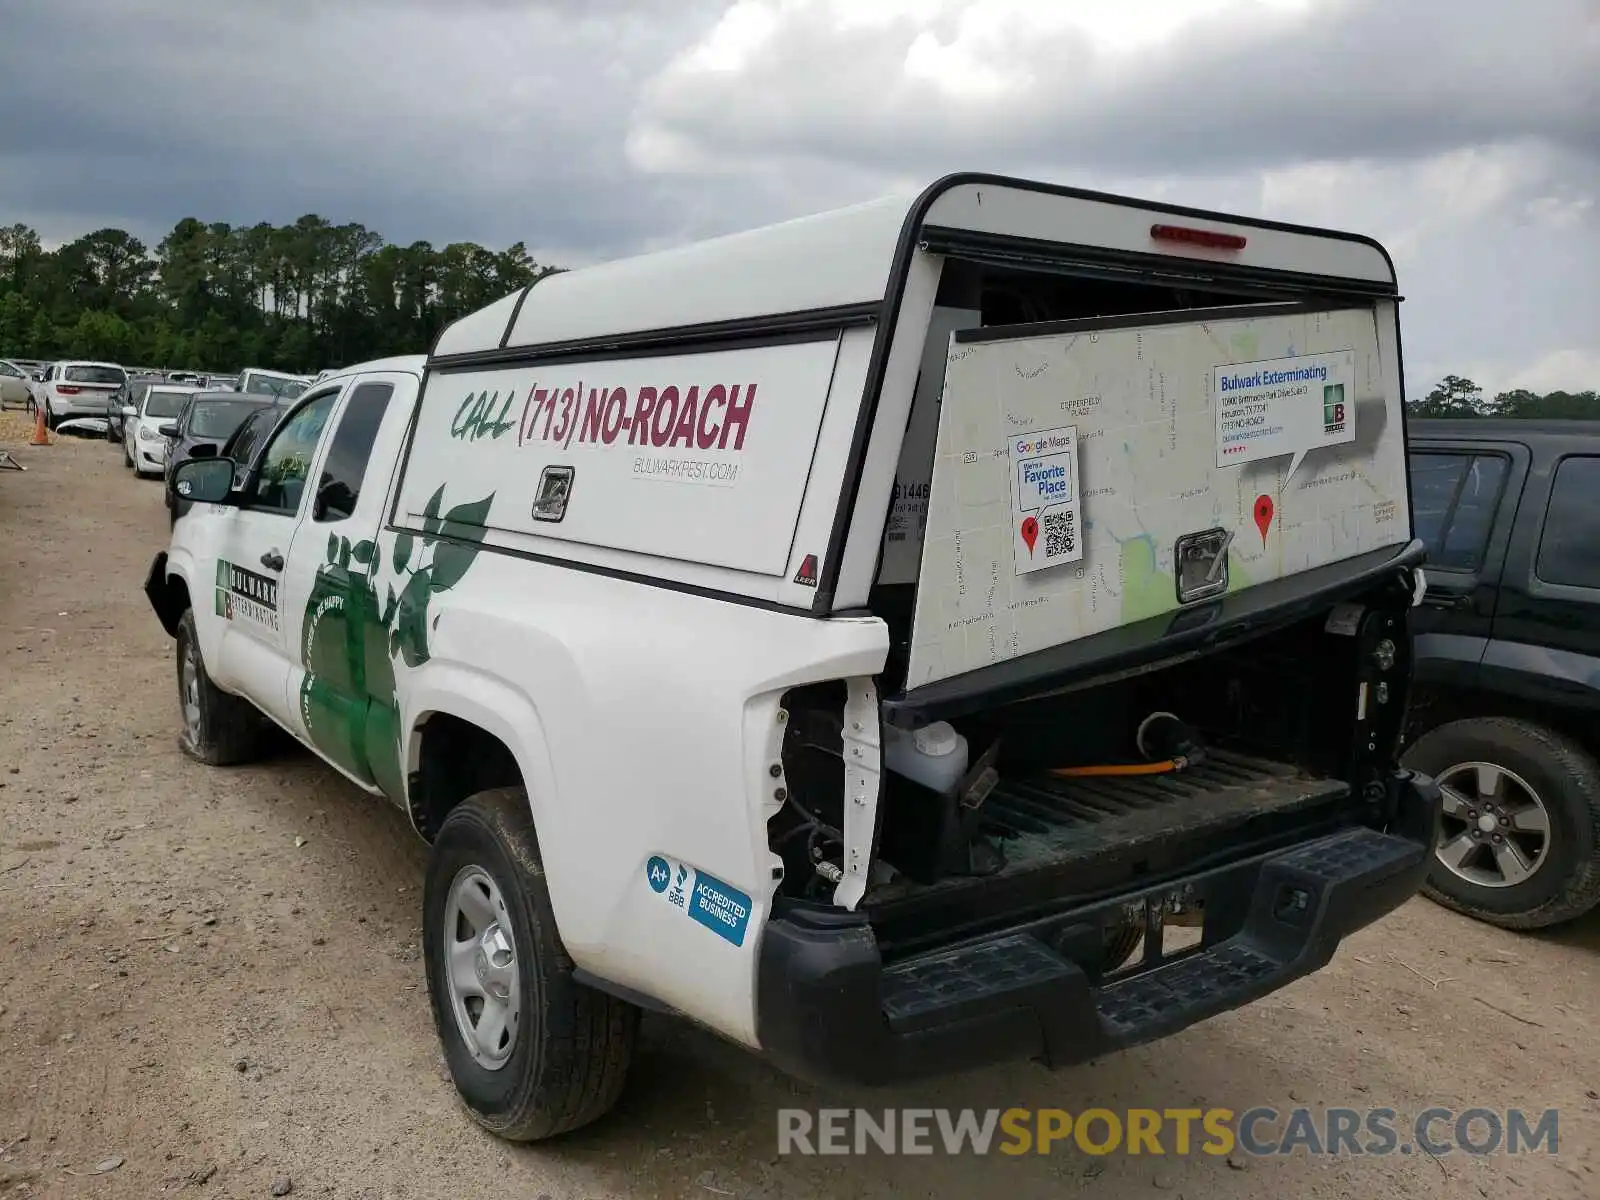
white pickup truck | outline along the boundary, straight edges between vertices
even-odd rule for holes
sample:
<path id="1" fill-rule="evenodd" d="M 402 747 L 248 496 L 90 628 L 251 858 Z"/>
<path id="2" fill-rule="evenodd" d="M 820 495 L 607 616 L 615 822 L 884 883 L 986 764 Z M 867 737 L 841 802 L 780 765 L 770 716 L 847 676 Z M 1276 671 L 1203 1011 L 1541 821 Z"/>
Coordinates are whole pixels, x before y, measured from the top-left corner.
<path id="1" fill-rule="evenodd" d="M 145 588 L 175 647 L 185 750 L 213 765 L 249 762 L 280 726 L 355 782 L 399 805 L 431 848 L 424 895 L 425 965 L 435 1019 L 458 1090 L 479 1122 L 510 1139 L 544 1138 L 594 1120 L 623 1088 L 641 1008 L 683 1014 L 810 1080 L 879 1083 L 1024 1057 L 1059 1066 L 1153 1039 L 1258 997 L 1327 963 L 1342 937 L 1402 903 L 1422 882 L 1437 824 L 1438 788 L 1395 762 L 1412 665 L 1407 615 L 1423 587 L 1406 483 L 1396 280 L 1382 247 L 1360 237 L 1186 210 L 1010 179 L 963 174 L 899 198 L 547 278 L 446 328 L 428 355 L 353 366 L 309 387 L 250 461 L 191 460 L 169 485 L 191 502 Z"/>

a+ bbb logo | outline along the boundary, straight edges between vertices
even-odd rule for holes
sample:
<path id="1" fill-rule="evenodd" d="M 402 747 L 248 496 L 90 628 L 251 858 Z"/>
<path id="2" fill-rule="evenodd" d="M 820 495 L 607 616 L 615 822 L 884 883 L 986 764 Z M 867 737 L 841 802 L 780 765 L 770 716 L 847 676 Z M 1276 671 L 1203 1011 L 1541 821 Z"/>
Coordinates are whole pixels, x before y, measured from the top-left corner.
<path id="1" fill-rule="evenodd" d="M 647 863 L 647 881 L 654 892 L 661 893 L 665 891 L 671 879 L 671 872 L 666 861 L 658 856 L 652 856 Z"/>

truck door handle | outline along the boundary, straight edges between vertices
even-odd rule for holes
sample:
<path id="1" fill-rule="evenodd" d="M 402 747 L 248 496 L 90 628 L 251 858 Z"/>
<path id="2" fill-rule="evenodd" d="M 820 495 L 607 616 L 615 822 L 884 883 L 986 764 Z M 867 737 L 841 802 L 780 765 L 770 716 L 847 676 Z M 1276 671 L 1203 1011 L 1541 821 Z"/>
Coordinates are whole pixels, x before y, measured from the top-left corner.
<path id="1" fill-rule="evenodd" d="M 1446 610 L 1461 610 L 1471 607 L 1472 602 L 1470 597 L 1466 595 L 1443 592 L 1430 592 L 1425 593 L 1423 600 L 1423 605 L 1432 608 Z"/>
<path id="2" fill-rule="evenodd" d="M 282 571 L 285 561 L 279 552 L 272 550 L 262 555 L 260 561 L 268 569 L 274 571 Z"/>

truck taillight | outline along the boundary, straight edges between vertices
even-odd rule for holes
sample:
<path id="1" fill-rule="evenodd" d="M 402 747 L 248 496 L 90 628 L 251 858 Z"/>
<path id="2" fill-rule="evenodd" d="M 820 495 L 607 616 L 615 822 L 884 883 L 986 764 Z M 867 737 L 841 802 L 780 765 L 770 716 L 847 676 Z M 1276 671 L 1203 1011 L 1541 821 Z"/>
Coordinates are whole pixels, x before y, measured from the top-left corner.
<path id="1" fill-rule="evenodd" d="M 1151 227 L 1150 236 L 1157 241 L 1172 241 L 1210 248 L 1236 250 L 1244 249 L 1248 240 L 1243 236 L 1226 232 L 1163 224 L 1156 224 Z"/>
<path id="2" fill-rule="evenodd" d="M 57 390 L 58 394 L 63 395 L 78 395 L 82 389 L 78 387 L 67 385 L 58 385 Z"/>

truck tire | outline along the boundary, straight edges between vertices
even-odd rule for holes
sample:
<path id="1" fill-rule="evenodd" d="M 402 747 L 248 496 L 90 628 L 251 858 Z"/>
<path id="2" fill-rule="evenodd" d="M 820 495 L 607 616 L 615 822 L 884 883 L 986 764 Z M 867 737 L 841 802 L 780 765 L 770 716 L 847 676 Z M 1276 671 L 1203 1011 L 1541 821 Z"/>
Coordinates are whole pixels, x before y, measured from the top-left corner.
<path id="1" fill-rule="evenodd" d="M 638 1010 L 630 1004 L 579 983 L 558 933 L 524 788 L 502 788 L 476 793 L 450 812 L 433 843 L 425 879 L 423 949 L 433 1017 L 455 1086 L 474 1120 L 498 1136 L 519 1143 L 545 1139 L 585 1126 L 611 1110 L 623 1090 L 636 1038 Z"/>
<path id="2" fill-rule="evenodd" d="M 1541 928 L 1579 917 L 1600 903 L 1600 762 L 1567 737 L 1530 721 L 1498 717 L 1459 720 L 1430 731 L 1405 753 L 1404 764 L 1434 776 L 1445 790 L 1444 809 L 1425 893 L 1439 903 L 1480 920 L 1514 930 Z"/>
<path id="3" fill-rule="evenodd" d="M 185 754 L 211 766 L 240 765 L 265 756 L 271 734 L 265 718 L 245 700 L 221 691 L 212 681 L 202 660 L 192 608 L 184 611 L 175 640 L 179 704 L 183 725 L 178 744 Z"/>

